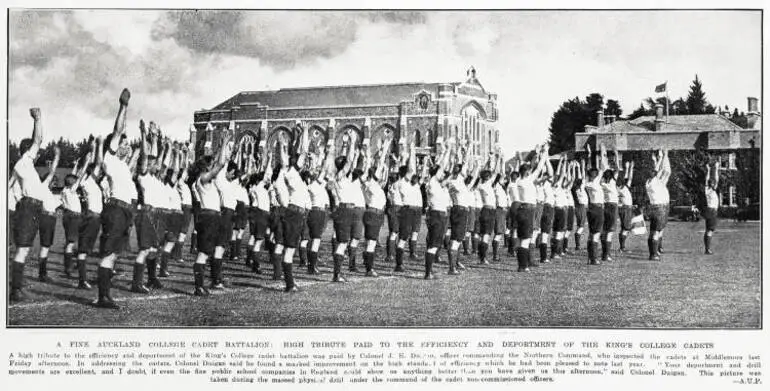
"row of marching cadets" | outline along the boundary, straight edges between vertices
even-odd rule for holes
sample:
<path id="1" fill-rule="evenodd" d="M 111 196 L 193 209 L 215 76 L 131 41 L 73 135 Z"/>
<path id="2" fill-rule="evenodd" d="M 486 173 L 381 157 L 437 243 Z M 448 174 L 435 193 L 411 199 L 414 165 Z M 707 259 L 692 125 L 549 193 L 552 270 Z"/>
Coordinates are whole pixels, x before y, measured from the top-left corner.
<path id="1" fill-rule="evenodd" d="M 246 247 L 245 262 L 254 273 L 262 273 L 262 263 L 272 266 L 272 279 L 285 281 L 285 292 L 296 292 L 294 258 L 310 274 L 319 274 L 319 254 L 326 227 L 331 227 L 331 282 L 346 282 L 345 273 L 359 273 L 358 258 L 362 258 L 365 277 L 378 277 L 375 264 L 381 229 L 387 220 L 384 263 L 396 273 L 404 272 L 406 262 L 423 264 L 425 279 L 436 279 L 435 269 L 445 251 L 449 275 L 459 275 L 475 255 L 479 264 L 502 261 L 505 254 L 516 258 L 521 273 L 551 262 L 570 252 L 569 240 L 574 234 L 574 251 L 580 251 L 587 224 L 587 261 L 593 265 L 611 261 L 613 235 L 620 221 L 619 241 L 621 253 L 640 218 L 632 199 L 633 162 L 624 162 L 616 150 L 612 166 L 602 145 L 592 162 L 560 156 L 550 160 L 544 145 L 506 165 L 499 149 L 482 158 L 471 156 L 469 137 L 437 140 L 437 155 L 418 158 L 415 148 L 389 132 L 375 145 L 352 130 L 342 135 L 339 149 L 331 135 L 326 142 L 298 121 L 291 136 L 283 132 L 271 146 L 241 143 L 236 147 L 228 131 L 215 155 L 196 157 L 189 145 L 169 140 L 154 123 L 139 121 L 140 139 L 133 147 L 124 134 L 130 94 L 127 89 L 121 93 L 114 129 L 104 137 L 92 137 L 86 152 L 66 179 L 61 196 L 54 196 L 49 188 L 52 175 L 40 177 L 34 167 L 42 138 L 41 110 L 32 108 L 33 136 L 20 142 L 21 154 L 9 182 L 11 224 L 16 250 L 11 266 L 11 301 L 23 300 L 24 265 L 36 236 L 40 237 L 38 280 L 48 282 L 47 260 L 59 213 L 64 230 L 64 272 L 68 276 L 76 271 L 79 289 L 91 289 L 86 266 L 89 254 L 98 242 L 97 307 L 118 308 L 110 293 L 117 258 L 128 251 L 130 238 L 135 235 L 138 251 L 133 258 L 132 292 L 142 295 L 163 287 L 160 279 L 169 277 L 169 262 L 185 262 L 183 250 L 192 221 L 193 294 L 203 296 L 226 287 L 223 262 L 240 260 L 241 248 Z M 648 246 L 651 261 L 660 259 L 669 203 L 667 184 L 671 171 L 667 150 L 652 153 L 654 170 L 645 183 L 650 215 Z M 705 187 L 710 212 L 704 240 L 708 254 L 716 222 L 718 172 L 715 168 Z M 418 260 L 416 248 L 424 219 L 426 230 L 424 260 Z M 57 155 L 49 168 L 52 173 L 59 161 Z"/>

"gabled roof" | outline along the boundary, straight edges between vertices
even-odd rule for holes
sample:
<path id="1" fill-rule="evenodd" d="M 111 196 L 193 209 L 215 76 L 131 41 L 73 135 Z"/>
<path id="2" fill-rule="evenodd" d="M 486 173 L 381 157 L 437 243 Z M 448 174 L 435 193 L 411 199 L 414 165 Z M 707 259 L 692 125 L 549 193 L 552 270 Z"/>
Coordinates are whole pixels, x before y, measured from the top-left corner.
<path id="1" fill-rule="evenodd" d="M 699 115 L 673 115 L 668 117 L 660 132 L 683 132 L 724 131 L 726 130 L 735 131 L 745 130 L 734 123 L 724 116 L 717 114 L 701 114 Z M 591 131 L 608 133 L 637 132 L 654 131 L 655 127 L 655 116 L 644 116 L 631 120 L 619 120 L 599 128 L 594 127 Z"/>
<path id="2" fill-rule="evenodd" d="M 425 90 L 434 94 L 438 99 L 438 85 L 443 84 L 459 85 L 461 83 L 430 83 L 416 82 L 410 83 L 362 85 L 290 88 L 267 91 L 250 91 L 242 92 L 216 106 L 211 110 L 221 110 L 245 104 L 258 104 L 272 108 L 338 106 L 374 105 L 380 104 L 396 105 L 403 101 L 413 99 L 413 95 Z"/>

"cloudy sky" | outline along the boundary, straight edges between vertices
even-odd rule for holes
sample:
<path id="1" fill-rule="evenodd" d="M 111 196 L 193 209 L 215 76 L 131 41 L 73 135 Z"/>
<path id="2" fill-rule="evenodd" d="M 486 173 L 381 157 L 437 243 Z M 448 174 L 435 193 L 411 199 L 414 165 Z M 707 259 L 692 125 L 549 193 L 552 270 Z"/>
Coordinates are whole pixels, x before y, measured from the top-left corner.
<path id="1" fill-rule="evenodd" d="M 719 11 L 636 11 L 394 12 L 218 11 L 77 11 L 11 11 L 10 18 L 9 137 L 14 141 L 30 135 L 29 107 L 41 106 L 47 140 L 62 137 L 78 140 L 91 133 L 106 134 L 112 127 L 119 92 L 124 86 L 132 89 L 129 136 L 138 136 L 137 119 L 155 119 L 167 133 L 186 139 L 194 110 L 209 108 L 240 91 L 323 85 L 387 83 L 415 81 L 463 81 L 467 67 L 473 65 L 483 86 L 499 95 L 501 141 L 506 152 L 529 148 L 545 139 L 552 114 L 564 100 L 594 92 L 619 101 L 627 115 L 653 92 L 654 86 L 667 80 L 671 99 L 686 95 L 691 81 L 697 72 L 711 103 L 745 109 L 747 96 L 761 96 L 761 15 L 757 12 Z"/>

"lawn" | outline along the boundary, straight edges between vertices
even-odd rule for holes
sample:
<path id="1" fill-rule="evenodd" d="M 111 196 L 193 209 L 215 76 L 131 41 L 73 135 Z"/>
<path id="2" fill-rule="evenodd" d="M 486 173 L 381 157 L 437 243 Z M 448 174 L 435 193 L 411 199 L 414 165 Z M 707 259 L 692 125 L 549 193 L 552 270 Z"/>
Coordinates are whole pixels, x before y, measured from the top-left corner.
<path id="1" fill-rule="evenodd" d="M 466 261 L 467 270 L 459 276 L 448 276 L 446 262 L 434 266 L 438 280 L 422 280 L 423 268 L 421 262 L 406 262 L 406 273 L 392 273 L 393 265 L 385 264 L 383 249 L 379 249 L 376 267 L 380 278 L 365 278 L 362 273 L 348 273 L 349 283 L 331 284 L 331 259 L 327 239 L 322 246 L 323 275 L 311 276 L 295 267 L 295 275 L 300 293 L 283 294 L 283 282 L 271 281 L 263 253 L 263 267 L 268 273 L 254 276 L 243 263 L 225 263 L 225 277 L 230 287 L 207 298 L 193 297 L 191 257 L 184 263 L 171 263 L 171 277 L 163 280 L 165 287 L 148 295 L 129 293 L 131 265 L 128 256 L 119 261 L 124 275 L 113 280 L 113 296 L 122 307 L 118 310 L 97 309 L 89 304 L 96 297 L 96 288 L 90 292 L 74 289 L 78 282 L 62 276 L 62 229 L 57 225 L 57 238 L 49 260 L 49 274 L 56 280 L 51 284 L 36 282 L 37 262 L 33 256 L 26 268 L 28 301 L 8 307 L 9 325 L 37 326 L 42 325 L 129 327 L 229 326 L 252 327 L 421 327 L 581 327 L 606 328 L 759 328 L 761 316 L 761 229 L 758 223 L 737 223 L 722 221 L 714 240 L 715 255 L 703 255 L 703 223 L 669 223 L 665 241 L 666 251 L 660 262 L 647 261 L 646 237 L 630 237 L 628 254 L 615 254 L 615 261 L 597 266 L 587 266 L 585 250 L 526 273 L 516 273 L 516 259 L 505 255 L 502 262 L 483 266 L 471 258 Z M 95 277 L 96 259 L 90 258 L 89 275 Z M 418 255 L 422 255 L 425 246 L 418 246 Z"/>

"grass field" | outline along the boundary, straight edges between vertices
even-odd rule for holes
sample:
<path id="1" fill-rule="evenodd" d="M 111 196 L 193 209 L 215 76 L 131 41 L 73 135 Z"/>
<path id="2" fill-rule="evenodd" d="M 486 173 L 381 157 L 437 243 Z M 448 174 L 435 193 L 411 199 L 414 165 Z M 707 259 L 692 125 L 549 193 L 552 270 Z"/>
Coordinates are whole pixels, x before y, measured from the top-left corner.
<path id="1" fill-rule="evenodd" d="M 526 273 L 516 273 L 516 259 L 505 255 L 502 262 L 481 266 L 472 258 L 464 262 L 468 269 L 460 276 L 448 276 L 446 261 L 434 267 L 438 280 L 424 281 L 422 262 L 406 262 L 407 273 L 391 273 L 393 265 L 385 264 L 383 249 L 379 249 L 376 267 L 380 278 L 365 278 L 362 273 L 348 274 L 349 283 L 331 284 L 329 242 L 325 239 L 321 252 L 323 275 L 311 276 L 295 265 L 295 278 L 300 289 L 297 294 L 283 294 L 283 281 L 271 281 L 263 253 L 263 267 L 268 273 L 254 276 L 243 263 L 225 263 L 225 277 L 230 287 L 207 298 L 190 296 L 193 289 L 191 261 L 170 264 L 171 277 L 163 280 L 165 287 L 146 296 L 130 293 L 131 259 L 124 258 L 119 261 L 124 276 L 113 279 L 113 296 L 122 307 L 118 310 L 97 309 L 90 304 L 97 292 L 76 290 L 77 280 L 67 280 L 62 274 L 62 229 L 57 225 L 57 239 L 50 255 L 49 274 L 56 280 L 51 284 L 36 282 L 37 262 L 33 256 L 26 268 L 28 301 L 8 307 L 9 325 L 37 325 L 138 327 L 192 326 L 299 327 L 336 326 L 539 327 L 664 328 L 757 328 L 761 326 L 761 232 L 759 223 L 737 223 L 722 221 L 714 241 L 715 255 L 703 256 L 702 223 L 669 223 L 665 241 L 666 251 L 661 262 L 647 261 L 646 237 L 629 238 L 629 253 L 615 255 L 615 261 L 598 266 L 587 266 L 585 250 Z M 90 257 L 89 276 L 95 276 L 96 259 Z M 423 254 L 424 246 L 418 246 L 418 255 Z"/>

